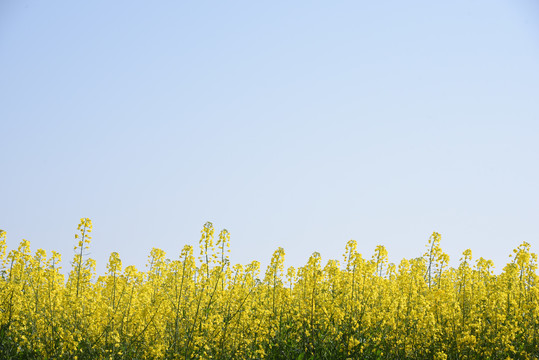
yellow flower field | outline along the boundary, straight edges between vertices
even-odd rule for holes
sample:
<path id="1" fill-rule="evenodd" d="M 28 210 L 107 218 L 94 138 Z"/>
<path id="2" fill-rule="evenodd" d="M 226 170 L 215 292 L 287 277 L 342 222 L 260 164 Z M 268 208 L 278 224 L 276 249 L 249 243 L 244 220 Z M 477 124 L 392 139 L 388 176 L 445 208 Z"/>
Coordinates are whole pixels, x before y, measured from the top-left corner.
<path id="1" fill-rule="evenodd" d="M 67 280 L 59 271 L 60 254 L 53 252 L 48 256 L 44 250 L 30 251 L 30 242 L 23 240 L 16 250 L 7 251 L 5 231 L 0 234 L 0 359 L 350 359 L 539 359 L 539 289 L 536 256 L 525 241 L 515 250 L 511 260 L 499 275 L 493 274 L 493 261 L 472 258 L 471 250 L 465 250 L 456 269 L 449 266 L 449 258 L 440 247 L 441 236 L 434 232 L 428 241 L 425 254 L 415 259 L 403 260 L 397 265 L 389 263 L 386 248 L 378 245 L 373 256 L 367 259 L 357 252 L 355 240 L 348 241 L 341 261 L 331 260 L 323 264 L 319 253 L 314 253 L 301 268 L 284 268 L 284 249 L 276 250 L 267 269 L 262 271 L 257 260 L 247 265 L 231 264 L 228 258 L 230 235 L 225 229 L 215 236 L 213 225 L 207 222 L 201 231 L 200 252 L 186 245 L 177 259 L 169 260 L 162 250 L 153 248 L 149 256 L 147 271 L 141 271 L 132 266 L 124 267 L 117 252 L 111 254 L 105 275 L 95 275 L 95 262 L 86 255 L 91 238 L 92 224 L 89 219 L 80 219 L 75 242 L 75 254 Z"/>

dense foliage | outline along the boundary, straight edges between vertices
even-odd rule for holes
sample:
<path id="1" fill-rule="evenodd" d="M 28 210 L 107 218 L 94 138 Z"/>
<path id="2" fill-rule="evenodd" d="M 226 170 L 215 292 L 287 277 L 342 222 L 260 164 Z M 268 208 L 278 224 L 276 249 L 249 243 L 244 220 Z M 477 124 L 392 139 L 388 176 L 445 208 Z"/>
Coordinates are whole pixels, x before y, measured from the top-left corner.
<path id="1" fill-rule="evenodd" d="M 372 258 L 367 259 L 357 252 L 355 240 L 348 241 L 342 263 L 331 259 L 323 266 L 319 253 L 314 253 L 304 267 L 284 269 L 284 252 L 281 247 L 275 252 L 265 273 L 261 275 L 259 262 L 255 261 L 245 266 L 228 262 L 229 233 L 223 229 L 215 239 L 213 224 L 206 223 L 202 231 L 197 262 L 191 246 L 185 246 L 176 261 L 167 259 L 163 251 L 155 248 L 150 253 L 147 271 L 140 271 L 131 265 L 123 269 L 118 253 L 111 254 L 105 275 L 96 277 L 95 262 L 87 256 L 92 226 L 90 219 L 81 219 L 71 270 L 66 280 L 59 269 L 60 255 L 54 251 L 48 258 L 44 249 L 31 254 L 29 241 L 23 240 L 17 249 L 7 252 L 5 231 L 0 234 L 0 359 L 158 359 L 507 359 L 539 359 L 539 290 L 536 255 L 530 252 L 530 245 L 524 242 L 512 253 L 512 259 L 498 276 L 493 274 L 493 262 L 482 258 L 472 262 L 471 250 L 465 250 L 457 269 L 449 266 L 449 258 L 440 248 L 440 234 L 434 233 L 429 239 L 426 252 L 422 257 L 401 261 L 399 265 L 389 264 L 385 248 L 378 245 Z"/>

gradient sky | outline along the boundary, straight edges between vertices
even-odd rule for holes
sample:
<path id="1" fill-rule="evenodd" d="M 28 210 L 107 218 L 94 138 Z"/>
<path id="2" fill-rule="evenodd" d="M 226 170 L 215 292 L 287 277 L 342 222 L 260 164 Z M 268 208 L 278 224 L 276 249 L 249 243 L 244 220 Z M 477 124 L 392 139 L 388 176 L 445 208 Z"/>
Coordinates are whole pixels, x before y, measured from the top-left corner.
<path id="1" fill-rule="evenodd" d="M 81 217 L 90 217 L 95 225 L 91 254 L 103 274 L 109 253 L 118 251 L 124 263 L 143 269 L 152 246 L 162 248 L 170 258 L 176 258 L 184 244 L 197 245 L 204 222 L 212 220 L 217 230 L 228 228 L 232 238 L 232 262 L 248 263 L 255 258 L 266 265 L 277 246 L 285 247 L 288 265 L 302 266 L 313 251 L 320 251 L 324 260 L 341 257 L 348 239 L 357 239 L 359 251 L 369 258 L 377 244 L 385 245 L 393 262 L 422 255 L 431 232 L 442 233 L 442 246 L 456 266 L 463 250 L 471 247 L 475 260 L 480 256 L 492 259 L 500 272 L 514 247 L 527 240 L 539 252 L 539 5 L 535 0 L 377 1 L 55 1 L 1 0 L 0 9 L 0 228 L 6 230 L 10 249 L 26 238 L 36 248 L 61 251 L 65 270 L 73 255 L 75 229 Z"/>

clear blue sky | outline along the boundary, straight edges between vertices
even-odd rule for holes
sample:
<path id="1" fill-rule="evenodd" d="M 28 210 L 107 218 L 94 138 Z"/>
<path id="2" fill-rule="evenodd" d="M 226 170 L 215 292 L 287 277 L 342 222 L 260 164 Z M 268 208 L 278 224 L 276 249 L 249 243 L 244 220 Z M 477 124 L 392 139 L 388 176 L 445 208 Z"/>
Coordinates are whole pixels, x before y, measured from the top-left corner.
<path id="1" fill-rule="evenodd" d="M 513 247 L 526 240 L 539 252 L 539 6 L 535 0 L 379 1 L 47 1 L 1 0 L 0 11 L 0 228 L 7 231 L 10 249 L 25 237 L 36 248 L 61 251 L 66 269 L 72 257 L 75 231 L 80 217 L 90 217 L 95 224 L 91 254 L 102 274 L 110 252 L 118 251 L 124 262 L 142 269 L 152 246 L 164 249 L 170 258 L 176 258 L 184 244 L 198 244 L 201 226 L 208 220 L 232 233 L 232 262 L 247 263 L 255 258 L 266 265 L 277 246 L 285 247 L 288 265 L 303 265 L 312 251 L 319 251 L 324 259 L 340 258 L 348 239 L 358 240 L 360 252 L 370 258 L 377 243 L 387 246 L 392 261 L 420 256 L 432 231 L 442 233 L 442 245 L 456 264 L 463 249 L 471 248 L 475 257 L 492 258 L 500 271 Z"/>

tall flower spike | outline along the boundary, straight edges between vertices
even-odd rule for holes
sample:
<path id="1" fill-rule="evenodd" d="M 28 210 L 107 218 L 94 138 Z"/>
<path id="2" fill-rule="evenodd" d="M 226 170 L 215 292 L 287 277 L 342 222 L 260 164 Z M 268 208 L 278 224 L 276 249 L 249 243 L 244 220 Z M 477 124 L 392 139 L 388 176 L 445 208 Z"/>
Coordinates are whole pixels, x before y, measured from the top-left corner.
<path id="1" fill-rule="evenodd" d="M 219 238 L 218 239 L 217 244 L 216 244 L 219 250 L 221 259 L 219 259 L 220 265 L 222 266 L 229 261 L 230 245 L 230 234 L 227 229 L 223 229 L 219 234 Z"/>
<path id="2" fill-rule="evenodd" d="M 201 232 L 201 237 L 199 242 L 200 248 L 200 255 L 199 259 L 201 263 L 206 269 L 206 276 L 210 277 L 209 276 L 209 272 L 210 260 L 213 260 L 212 256 L 214 253 L 213 248 L 214 228 L 212 222 L 206 222 Z"/>
<path id="3" fill-rule="evenodd" d="M 5 231 L 0 229 L 0 270 L 1 272 L 4 268 L 6 259 L 6 251 L 7 247 L 6 242 L 6 233 Z"/>
<path id="4" fill-rule="evenodd" d="M 93 260 L 89 259 L 85 262 L 83 261 L 84 251 L 89 249 L 89 247 L 91 236 L 89 236 L 92 230 L 92 221 L 88 218 L 81 218 L 80 222 L 77 227 L 79 234 L 75 234 L 75 239 L 80 239 L 74 249 L 76 253 L 73 260 L 73 272 L 70 276 L 76 278 L 76 296 L 79 296 L 82 278 L 86 278 L 91 275 L 91 272 L 95 267 Z M 87 274 L 89 270 L 90 274 Z M 83 268 L 85 265 L 86 269 Z"/>
<path id="5" fill-rule="evenodd" d="M 357 242 L 354 240 L 349 240 L 346 245 L 345 250 L 345 252 L 343 256 L 344 260 L 344 264 L 346 264 L 346 270 L 349 271 L 350 269 L 350 264 L 351 262 L 354 258 L 357 251 Z"/>

